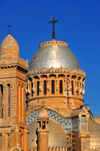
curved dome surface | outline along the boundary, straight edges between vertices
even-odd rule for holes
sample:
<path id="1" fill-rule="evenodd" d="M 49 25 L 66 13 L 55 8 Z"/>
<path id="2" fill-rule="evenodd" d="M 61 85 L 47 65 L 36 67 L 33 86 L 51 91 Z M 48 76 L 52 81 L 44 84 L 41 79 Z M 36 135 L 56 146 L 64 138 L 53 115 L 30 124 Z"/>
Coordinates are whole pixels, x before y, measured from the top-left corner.
<path id="1" fill-rule="evenodd" d="M 49 138 L 48 147 L 52 146 L 51 147 L 55 146 L 56 148 L 56 146 L 61 147 L 67 147 L 66 135 L 63 129 L 59 124 L 54 121 L 50 119 L 49 120 L 48 128 L 49 128 L 48 140 Z M 38 124 L 36 119 L 35 121 L 34 121 L 30 124 L 27 126 L 29 132 L 28 139 L 28 145 L 31 149 L 31 147 L 34 147 L 32 148 L 37 147 L 37 128 Z"/>
<path id="2" fill-rule="evenodd" d="M 38 114 L 38 118 L 48 118 L 49 117 L 48 114 L 47 110 L 43 108 L 41 108 Z"/>
<path id="3" fill-rule="evenodd" d="M 34 70 L 35 68 L 38 69 L 42 69 L 43 67 L 47 69 L 48 68 L 54 67 L 55 68 L 60 68 L 62 66 L 63 68 L 67 68 L 68 67 L 72 69 L 74 68 L 76 69 L 80 69 L 78 61 L 75 56 L 72 52 L 68 47 L 68 44 L 64 42 L 60 42 L 55 40 L 55 41 L 46 42 L 41 44 L 40 47 L 40 49 L 36 52 L 31 61 L 30 66 L 30 70 Z"/>
<path id="4" fill-rule="evenodd" d="M 9 33 L 4 39 L 1 44 L 1 47 L 0 54 L 5 56 L 6 55 L 10 55 L 11 57 L 11 55 L 15 56 L 19 56 L 19 47 L 17 42 Z"/>

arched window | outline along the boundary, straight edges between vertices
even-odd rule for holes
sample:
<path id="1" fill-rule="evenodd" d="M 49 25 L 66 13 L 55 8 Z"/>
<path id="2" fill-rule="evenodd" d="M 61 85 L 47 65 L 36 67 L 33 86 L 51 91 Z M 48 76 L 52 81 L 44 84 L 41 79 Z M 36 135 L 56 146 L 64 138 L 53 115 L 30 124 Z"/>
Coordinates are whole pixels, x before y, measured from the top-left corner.
<path id="1" fill-rule="evenodd" d="M 39 81 L 37 81 L 37 97 L 39 94 Z"/>
<path id="2" fill-rule="evenodd" d="M 71 81 L 72 93 L 73 96 L 74 94 L 74 83 L 75 82 Z"/>
<path id="3" fill-rule="evenodd" d="M 47 94 L 47 82 L 48 81 L 44 80 L 44 94 Z"/>
<path id="4" fill-rule="evenodd" d="M 61 79 L 59 82 L 59 86 L 60 94 L 63 94 L 63 81 Z"/>
<path id="5" fill-rule="evenodd" d="M 11 93 L 10 84 L 6 85 L 8 86 L 8 117 L 10 117 L 11 111 L 10 112 L 11 100 Z"/>
<path id="6" fill-rule="evenodd" d="M 3 85 L 0 85 L 0 117 L 3 118 Z"/>
<path id="7" fill-rule="evenodd" d="M 0 134 L 0 149 L 2 149 L 2 134 Z"/>
<path id="8" fill-rule="evenodd" d="M 51 82 L 51 93 L 54 94 L 55 94 L 55 81 L 53 79 Z"/>
<path id="9" fill-rule="evenodd" d="M 84 132 L 86 132 L 86 117 L 87 116 L 83 115 L 81 117 L 81 130 Z"/>

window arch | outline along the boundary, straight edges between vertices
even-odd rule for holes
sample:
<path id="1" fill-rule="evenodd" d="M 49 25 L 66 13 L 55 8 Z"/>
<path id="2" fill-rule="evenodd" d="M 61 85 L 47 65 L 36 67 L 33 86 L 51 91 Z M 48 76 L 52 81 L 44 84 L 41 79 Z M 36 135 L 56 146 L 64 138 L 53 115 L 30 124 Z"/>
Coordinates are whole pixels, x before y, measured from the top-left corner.
<path id="1" fill-rule="evenodd" d="M 8 117 L 10 117 L 11 111 L 11 107 L 10 109 L 11 103 L 11 88 L 10 84 L 7 84 L 8 90 Z"/>
<path id="2" fill-rule="evenodd" d="M 59 83 L 59 90 L 60 94 L 63 94 L 63 80 L 60 80 Z"/>
<path id="3" fill-rule="evenodd" d="M 53 79 L 51 82 L 51 93 L 54 94 L 55 94 L 55 81 Z"/>
<path id="4" fill-rule="evenodd" d="M 44 80 L 44 95 L 47 94 L 47 82 L 48 81 Z"/>

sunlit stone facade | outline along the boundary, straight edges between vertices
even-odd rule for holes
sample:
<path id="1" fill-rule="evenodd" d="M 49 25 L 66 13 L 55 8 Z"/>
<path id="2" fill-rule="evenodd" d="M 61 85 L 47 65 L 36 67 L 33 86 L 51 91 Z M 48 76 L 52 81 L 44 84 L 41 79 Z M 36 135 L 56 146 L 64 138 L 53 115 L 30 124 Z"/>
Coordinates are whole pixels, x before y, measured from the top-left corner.
<path id="1" fill-rule="evenodd" d="M 10 34 L 2 41 L 0 49 L 0 151 L 65 151 L 70 150 L 77 151 L 82 151 L 99 150 L 100 146 L 100 130 L 99 119 L 93 117 L 88 105 L 84 105 L 84 101 L 83 97 L 85 93 L 85 87 L 86 75 L 84 71 L 81 71 L 78 61 L 75 56 L 69 48 L 67 43 L 53 39 L 54 40 L 41 43 L 38 51 L 34 55 L 28 69 L 28 61 L 23 60 L 19 56 L 19 47 L 17 42 Z M 25 111 L 25 99 L 26 98 L 27 108 Z M 97 121 L 98 123 L 94 122 Z"/>

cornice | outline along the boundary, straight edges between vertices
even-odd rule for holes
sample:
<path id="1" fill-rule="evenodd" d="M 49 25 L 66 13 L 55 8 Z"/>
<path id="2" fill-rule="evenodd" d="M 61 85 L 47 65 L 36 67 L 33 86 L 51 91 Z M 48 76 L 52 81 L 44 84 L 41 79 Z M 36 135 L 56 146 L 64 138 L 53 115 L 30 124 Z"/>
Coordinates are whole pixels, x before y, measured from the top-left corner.
<path id="1" fill-rule="evenodd" d="M 63 46 L 68 47 L 68 44 L 65 42 L 61 41 L 57 41 L 54 39 L 51 41 L 47 41 L 40 44 L 40 48 L 45 46 L 54 45 L 59 45 Z"/>
<path id="2" fill-rule="evenodd" d="M 60 67 L 61 68 L 55 68 L 53 67 L 49 69 L 44 68 L 40 69 L 31 70 L 27 73 L 26 77 L 33 76 L 37 76 L 43 74 L 41 75 L 46 74 L 58 74 L 56 73 L 61 74 L 69 74 L 70 76 L 70 74 L 82 76 L 86 78 L 86 75 L 84 71 L 81 71 L 81 69 L 78 70 L 74 68 L 72 69 L 68 68 L 64 68 Z"/>

